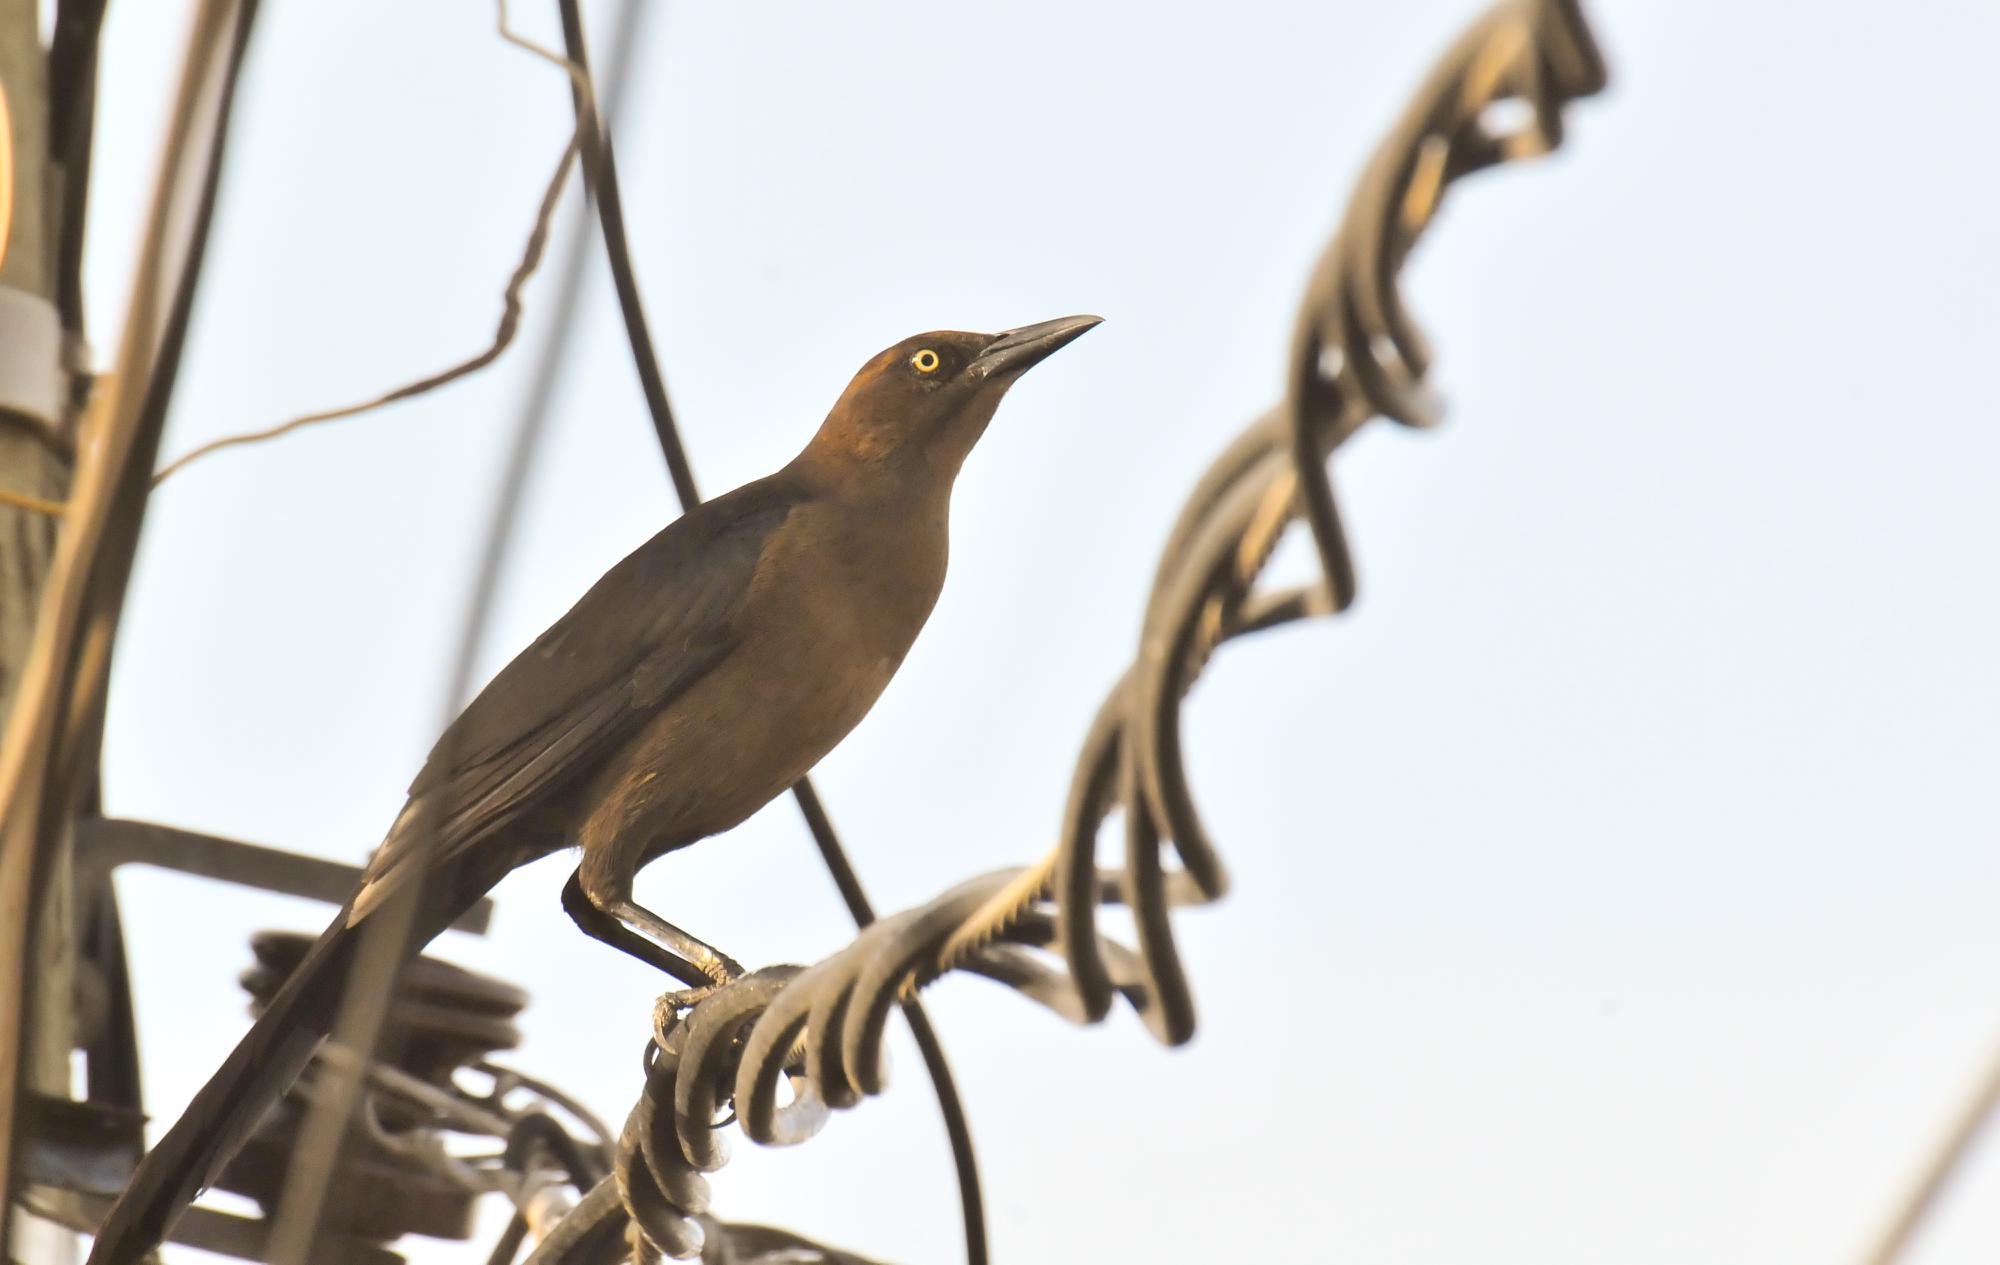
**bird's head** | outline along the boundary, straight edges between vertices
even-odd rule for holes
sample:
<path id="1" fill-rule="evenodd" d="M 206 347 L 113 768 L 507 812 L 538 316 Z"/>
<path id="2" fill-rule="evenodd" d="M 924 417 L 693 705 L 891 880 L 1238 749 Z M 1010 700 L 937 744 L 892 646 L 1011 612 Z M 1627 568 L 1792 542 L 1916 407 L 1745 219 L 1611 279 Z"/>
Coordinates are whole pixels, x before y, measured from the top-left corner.
<path id="1" fill-rule="evenodd" d="M 802 457 L 813 464 L 837 468 L 872 467 L 912 477 L 941 476 L 948 484 L 986 428 L 1006 391 L 1029 369 L 1100 322 L 1100 317 L 1085 315 L 1062 318 L 992 334 L 940 330 L 911 337 L 877 354 L 857 372 Z"/>

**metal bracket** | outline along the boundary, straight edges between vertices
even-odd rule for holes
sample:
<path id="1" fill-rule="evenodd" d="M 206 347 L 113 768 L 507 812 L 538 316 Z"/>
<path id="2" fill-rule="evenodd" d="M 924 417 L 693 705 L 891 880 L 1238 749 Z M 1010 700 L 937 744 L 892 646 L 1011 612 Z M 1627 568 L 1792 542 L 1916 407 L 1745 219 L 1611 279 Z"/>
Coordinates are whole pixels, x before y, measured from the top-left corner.
<path id="1" fill-rule="evenodd" d="M 197 1205 L 189 1208 L 174 1227 L 171 1242 L 247 1261 L 265 1261 L 269 1227 L 262 1220 L 226 1213 Z M 36 1214 L 58 1222 L 74 1232 L 89 1234 L 110 1210 L 112 1198 L 102 1194 L 59 1192 L 47 1184 L 30 1182 L 24 1206 Z M 405 1257 L 380 1245 L 343 1236 L 327 1235 L 313 1243 L 307 1265 L 407 1265 Z M 57 1202 L 50 1195 L 73 1201 L 82 1213 L 82 1217 L 58 1217 L 51 1205 Z"/>
<path id="2" fill-rule="evenodd" d="M 23 1096 L 22 1122 L 25 1130 L 22 1152 L 24 1180 L 79 1193 L 114 1193 L 124 1188 L 144 1148 L 144 1115 L 128 1109 L 68 1100 L 32 1091 Z"/>
<path id="3" fill-rule="evenodd" d="M 149 822 L 107 818 L 85 818 L 76 822 L 74 860 L 77 891 L 91 891 L 121 864 L 142 864 L 337 905 L 344 903 L 361 884 L 362 870 L 357 866 Z M 492 911 L 491 898 L 483 898 L 451 925 L 452 929 L 482 936 L 488 929 Z"/>

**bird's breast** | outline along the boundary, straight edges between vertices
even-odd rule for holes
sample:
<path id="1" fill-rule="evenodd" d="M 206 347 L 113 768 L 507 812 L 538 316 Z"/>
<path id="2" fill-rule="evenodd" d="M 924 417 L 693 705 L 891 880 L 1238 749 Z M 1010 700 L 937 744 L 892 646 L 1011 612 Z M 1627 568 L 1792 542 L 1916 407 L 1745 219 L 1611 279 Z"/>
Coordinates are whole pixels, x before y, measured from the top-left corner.
<path id="1" fill-rule="evenodd" d="M 924 498 L 845 505 L 816 501 L 797 507 L 761 557 L 752 584 L 751 602 L 774 631 L 802 624 L 841 641 L 832 651 L 867 659 L 883 653 L 899 661 L 925 623 L 942 589 L 947 559 L 946 505 Z"/>
<path id="2" fill-rule="evenodd" d="M 941 520 L 864 516 L 807 505 L 794 512 L 759 561 L 754 582 L 733 624 L 732 648 L 720 663 L 651 721 L 627 751 L 609 819 L 595 823 L 596 831 L 646 840 L 648 850 L 675 847 L 734 826 L 796 782 L 859 723 L 883 693 L 935 605 L 944 578 L 945 544 Z"/>

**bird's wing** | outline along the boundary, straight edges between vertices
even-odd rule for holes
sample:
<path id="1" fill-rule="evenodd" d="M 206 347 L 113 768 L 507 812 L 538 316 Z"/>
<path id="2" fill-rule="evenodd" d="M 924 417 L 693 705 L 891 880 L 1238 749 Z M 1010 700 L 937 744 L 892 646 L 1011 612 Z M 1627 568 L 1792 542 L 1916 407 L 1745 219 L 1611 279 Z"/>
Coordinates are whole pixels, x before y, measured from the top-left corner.
<path id="1" fill-rule="evenodd" d="M 562 617 L 497 674 L 440 737 L 410 789 L 410 800 L 369 863 L 353 917 L 364 915 L 419 854 L 435 867 L 506 826 L 628 738 L 645 719 L 720 662 L 733 646 L 735 621 L 769 539 L 800 499 L 791 485 L 770 478 L 745 486 L 678 519 L 612 568 Z"/>

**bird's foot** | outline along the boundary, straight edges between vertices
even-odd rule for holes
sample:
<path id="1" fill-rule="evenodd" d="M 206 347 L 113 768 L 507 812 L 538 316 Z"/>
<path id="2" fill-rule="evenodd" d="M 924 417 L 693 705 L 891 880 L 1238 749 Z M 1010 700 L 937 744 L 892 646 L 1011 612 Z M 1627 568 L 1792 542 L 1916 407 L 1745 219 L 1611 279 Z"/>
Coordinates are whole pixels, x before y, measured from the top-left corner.
<path id="1" fill-rule="evenodd" d="M 722 984 L 712 984 L 707 986 L 670 991 L 659 996 L 655 1001 L 652 1018 L 655 1043 L 661 1048 L 666 1048 L 667 1038 L 695 1006 L 721 989 Z"/>
<path id="2" fill-rule="evenodd" d="M 656 1010 L 669 1010 L 679 1013 L 686 1012 L 720 990 L 724 985 L 719 983 L 701 987 L 670 991 L 660 996 L 656 1003 Z"/>

